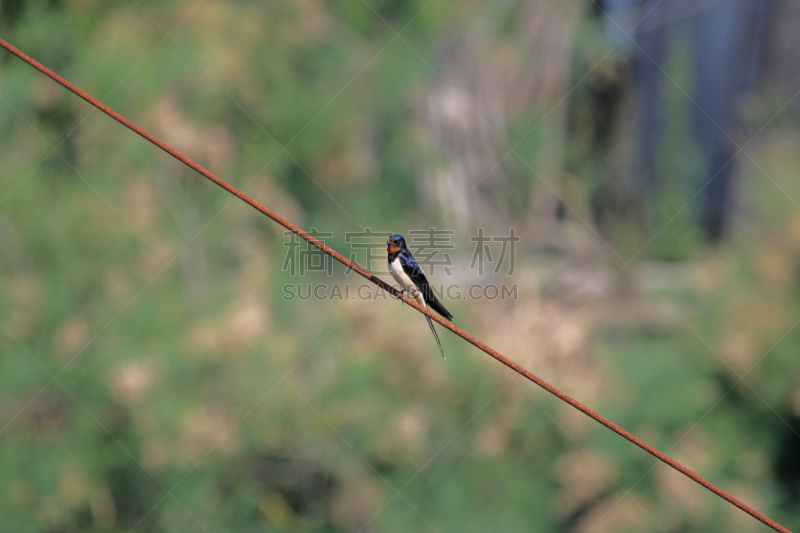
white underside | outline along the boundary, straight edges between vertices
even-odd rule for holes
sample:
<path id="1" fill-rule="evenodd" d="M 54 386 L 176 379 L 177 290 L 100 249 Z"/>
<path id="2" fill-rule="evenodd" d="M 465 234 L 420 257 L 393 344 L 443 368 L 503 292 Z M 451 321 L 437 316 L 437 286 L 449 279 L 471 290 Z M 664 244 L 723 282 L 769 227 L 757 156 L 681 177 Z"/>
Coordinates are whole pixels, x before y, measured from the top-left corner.
<path id="1" fill-rule="evenodd" d="M 389 269 L 394 279 L 399 283 L 403 290 L 407 291 L 408 295 L 414 298 L 418 303 L 424 307 L 427 307 L 421 293 L 416 285 L 410 277 L 405 272 L 398 256 L 395 260 L 389 263 Z"/>

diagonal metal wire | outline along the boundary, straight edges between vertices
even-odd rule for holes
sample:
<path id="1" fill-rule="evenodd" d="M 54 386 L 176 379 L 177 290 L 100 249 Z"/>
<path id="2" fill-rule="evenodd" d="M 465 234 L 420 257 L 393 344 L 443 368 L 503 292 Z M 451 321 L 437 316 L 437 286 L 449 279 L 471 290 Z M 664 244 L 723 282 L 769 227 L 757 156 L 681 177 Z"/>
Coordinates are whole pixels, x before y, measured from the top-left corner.
<path id="1" fill-rule="evenodd" d="M 206 75 L 233 102 L 276 144 L 282 149 L 280 151 L 273 160 L 282 153 L 286 153 L 289 158 L 302 169 L 305 174 L 327 194 L 329 198 L 359 226 L 361 225 L 305 168 L 288 152 L 288 147 L 345 91 L 401 34 L 405 30 L 429 7 L 433 0 L 429 0 L 404 27 L 381 48 L 368 63 L 364 65 L 354 77 L 324 106 L 317 113 L 286 145 L 281 145 L 251 113 L 221 85 L 219 81 L 214 78 L 171 34 L 171 32 L 167 35 Z M 385 478 L 355 447 L 336 430 L 331 423 L 327 420 L 287 381 L 287 383 L 300 398 L 309 405 L 309 406 L 349 447 L 353 449 L 356 453 L 376 474 L 384 480 L 395 493 L 392 498 L 399 495 L 435 532 L 436 530 L 424 516 L 394 487 Z M 176 271 L 176 272 L 189 286 L 223 321 L 227 322 L 224 318 L 189 282 L 181 273 Z M 166 30 L 153 17 L 137 0 L 133 0 L 151 20 L 166 34 Z M 261 353 L 257 350 L 248 342 L 242 339 L 252 350 L 274 370 L 275 370 Z M 235 333 L 241 337 L 229 323 L 228 325 Z M 281 376 L 281 381 L 285 381 L 285 376 Z M 344 316 L 339 322 L 344 321 Z M 138 234 L 132 226 L 130 227 Z M 206 227 L 212 223 L 210 221 Z M 207 453 L 212 453 L 213 449 Z M 349 311 L 345 316 L 349 315 Z M 159 253 L 154 249 L 157 254 Z"/>
<path id="2" fill-rule="evenodd" d="M 616 484 L 619 489 L 625 490 L 617 479 L 613 476 L 588 452 L 582 444 L 563 427 L 550 412 L 546 410 L 542 404 L 537 400 L 528 388 L 522 387 L 516 380 L 515 383 L 537 406 L 543 412 L 547 415 L 556 426 L 563 432 L 568 435 L 575 445 L 585 454 L 586 454 L 599 469 Z M 666 530 L 646 508 L 636 499 L 630 495 L 630 490 L 625 491 L 625 496 L 630 496 L 631 500 L 663 531 L 666 533 Z"/>
<path id="3" fill-rule="evenodd" d="M 79 350 L 51 379 L 20 411 L 16 413 L 6 425 L 0 429 L 0 435 L 46 390 L 55 382 L 57 377 L 81 355 L 158 277 L 199 235 L 199 232 L 173 259 L 165 264 L 140 291 L 117 312 L 112 319 Z M 0 95 L 1 99 L 40 137 L 50 146 L 50 150 L 0 201 L 0 205 L 12 195 L 35 171 L 48 157 L 54 153 L 58 154 L 68 165 L 72 166 L 57 150 L 96 110 L 95 106 L 55 145 L 50 144 L 10 102 Z M 165 31 L 165 35 L 105 96 L 101 101 L 107 100 L 184 22 L 203 4 L 205 0 L 200 0 L 169 32 Z M 84 177 L 80 176 L 87 184 L 92 187 Z M 102 199 L 108 203 L 106 199 L 100 195 Z M 74 167 L 73 170 L 80 175 Z"/>
<path id="4" fill-rule="evenodd" d="M 449 89 L 455 93 L 484 124 L 491 132 L 510 149 L 444 216 L 442 220 L 482 182 L 509 155 L 513 153 L 519 157 L 528 168 L 555 193 L 565 204 L 569 205 L 554 187 L 546 180 L 518 153 L 516 149 L 526 137 L 530 135 L 547 116 L 551 113 L 624 41 L 628 34 L 622 38 L 592 67 L 584 75 L 528 132 L 525 136 L 513 146 L 498 132 L 487 121 L 472 105 L 465 97 L 461 94 L 435 69 L 423 58 L 421 54 L 390 25 L 366 0 L 362 0 L 385 25 L 395 33 L 403 42 Z M 479 413 L 489 405 L 499 393 L 503 391 L 512 381 L 511 376 L 503 385 L 475 415 L 423 466 L 401 490 L 410 484 L 427 466 L 472 420 Z M 579 314 L 621 273 L 629 266 L 630 261 L 624 265 L 612 276 L 606 282 L 559 330 L 563 329 Z M 656 0 L 653 6 L 643 15 L 629 33 L 634 31 L 656 8 L 663 0 Z M 532 360 L 556 337 L 556 333 L 534 354 L 526 361 L 525 366 Z M 664 529 L 647 510 L 635 499 L 631 498 L 650 518 L 660 529 Z M 582 447 L 582 451 L 597 465 L 598 461 Z M 604 470 L 605 474 L 622 489 L 618 481 Z M 582 222 L 593 231 L 597 233 L 588 222 L 581 218 Z M 392 498 L 383 507 L 370 521 L 374 520 L 382 509 L 386 507 Z M 578 442 L 575 438 L 565 431 L 573 441 Z M 606 242 L 607 247 L 611 248 L 610 244 Z M 573 211 L 578 211 L 570 206 Z"/>
<path id="5" fill-rule="evenodd" d="M 172 260 L 168 260 L 93 186 L 61 153 L 56 150 L 56 154 L 90 187 L 92 191 L 112 209 L 115 213 L 164 263 L 164 267 L 140 291 L 127 305 L 123 307 L 111 321 L 99 332 L 65 365 L 55 375 L 48 373 L 51 379 L 9 422 L 0 433 L 7 427 L 54 382 L 62 388 L 94 419 L 91 414 L 58 379 L 58 378 L 102 333 L 164 270 L 170 268 L 188 285 L 190 289 L 210 307 L 228 327 L 264 361 L 280 378 L 260 400 L 252 407 L 226 435 L 222 438 L 170 489 L 164 495 L 148 512 L 144 514 L 131 530 L 135 529 L 165 500 L 170 496 L 185 510 L 184 505 L 174 496 L 173 492 L 197 466 L 225 440 L 257 406 L 261 404 L 274 389 L 283 381 L 319 416 L 333 429 L 333 426 L 285 379 L 289 374 L 361 303 L 357 304 L 346 313 L 338 321 L 308 353 L 299 360 L 295 364 L 284 376 L 253 346 L 245 339 L 241 335 L 207 299 L 199 292 L 173 264 L 183 252 L 204 230 L 206 226 L 197 233 Z M 0 95 L 1 99 L 36 133 L 54 150 L 55 149 L 25 118 L 22 114 Z M 359 457 L 386 482 L 397 496 L 397 490 L 359 453 Z M 425 518 L 401 495 L 411 508 L 427 522 Z M 337 432 L 342 440 L 355 450 L 352 444 Z M 7 334 L 20 345 L 22 344 L 6 330 Z M 130 451 L 118 442 L 125 452 L 131 455 Z M 103 430 L 108 430 L 97 422 Z M 154 476 L 148 470 L 147 475 Z M 196 521 L 197 517 L 191 516 Z M 42 364 L 34 358 L 37 363 Z"/>
<path id="6" fill-rule="evenodd" d="M 283 145 L 264 127 L 253 117 L 251 113 L 220 84 L 175 38 L 172 34 L 174 32 L 169 32 L 144 8 L 138 0 L 132 0 L 161 31 L 165 33 L 165 39 L 169 38 L 174 44 L 180 48 L 182 52 L 198 66 L 208 78 L 212 80 L 217 87 L 243 112 L 248 116 L 248 118 L 258 126 L 280 150 L 273 159 L 277 158 L 280 154 L 285 153 L 314 183 L 323 192 L 358 226 L 362 226 L 331 194 L 327 189 L 321 185 L 307 169 L 303 166 L 287 151 L 287 147 L 293 142 L 297 135 L 287 144 Z M 391 40 L 369 63 L 362 68 L 359 72 L 334 98 L 328 105 L 331 103 L 375 60 L 391 43 Z M 316 119 L 316 115 L 306 126 L 301 132 Z"/>
<path id="7" fill-rule="evenodd" d="M 799 209 L 800 205 L 745 149 L 760 134 L 800 93 L 799 89 L 749 140 L 742 145 L 723 128 L 686 90 L 683 86 L 679 83 L 633 38 L 629 34 L 624 37 L 630 40 L 638 49 L 640 53 L 650 61 L 705 117 L 736 147 L 737 151 L 723 167 L 710 179 L 709 183 L 733 161 L 739 153 L 744 155 Z M 649 284 L 636 270 L 632 269 L 635 274 L 668 305 L 680 320 L 721 360 L 725 363 L 728 367 L 786 426 L 800 439 L 800 434 L 760 395 L 752 385 L 745 380 L 682 316 L 659 294 Z M 605 14 L 617 28 L 622 29 L 619 25 L 605 10 Z"/>
<path id="8" fill-rule="evenodd" d="M 507 380 L 497 390 L 471 417 L 459 430 L 455 432 L 441 448 L 429 458 L 427 462 L 421 467 L 417 471 L 398 492 L 401 492 L 417 478 L 428 466 L 432 462 L 436 459 L 465 428 L 482 412 L 513 382 L 513 377 L 509 376 Z M 553 342 L 564 329 L 587 308 L 624 269 L 624 267 L 608 279 L 604 285 L 593 295 L 549 337 L 547 341 L 539 347 L 537 351 L 529 356 L 524 364 L 525 367 L 532 361 Z M 358 532 L 363 531 L 388 505 L 394 497 L 393 495 Z M 595 462 L 597 461 L 587 452 L 585 453 Z M 573 436 L 565 431 L 570 438 L 575 440 Z M 612 476 L 612 481 L 616 481 Z"/>
<path id="9" fill-rule="evenodd" d="M 248 183 L 248 185 L 260 175 L 281 153 L 286 152 L 289 157 L 299 165 L 295 159 L 288 153 L 287 149 L 291 143 L 295 140 L 325 111 L 364 71 L 388 48 L 390 44 L 396 40 L 397 36 L 393 37 L 382 49 L 378 51 L 372 59 L 360 69 L 358 73 L 341 89 L 339 91 L 325 106 L 321 109 L 317 113 L 286 145 L 282 146 L 278 142 L 256 119 L 229 93 L 225 89 L 219 82 L 215 79 L 201 66 L 197 60 L 188 53 L 172 35 L 177 28 L 182 22 L 186 20 L 191 13 L 185 17 L 181 22 L 170 31 L 168 31 L 155 20 L 146 9 L 137 2 L 136 2 L 145 14 L 163 31 L 165 35 L 153 51 L 169 37 L 177 46 L 183 50 L 190 59 L 196 63 L 217 86 L 240 108 L 247 114 L 249 118 L 261 128 L 281 149 L 278 154 L 275 155 Z M 203 299 L 209 306 L 215 312 L 221 317 L 221 314 L 199 293 L 196 288 L 192 286 L 186 278 L 179 272 L 175 268 L 172 264 L 175 259 L 171 260 L 168 260 L 164 257 L 129 223 L 114 207 L 107 199 L 100 194 L 84 176 L 72 165 L 67 161 L 65 159 L 65 163 L 71 167 L 74 172 L 79 175 L 88 186 L 105 202 L 112 208 L 115 212 L 149 247 L 164 261 L 165 265 L 159 273 L 154 276 L 154 280 L 162 271 L 169 267 L 173 269 L 201 299 Z M 81 120 L 79 124 L 70 131 L 67 135 L 58 145 L 54 146 L 50 145 L 51 149 L 50 153 L 57 152 L 57 147 L 65 141 L 77 128 L 82 122 L 96 110 L 96 108 L 92 107 L 90 112 Z M 213 217 L 209 221 L 193 239 L 185 246 L 183 250 L 177 254 L 176 254 L 175 258 L 179 257 L 181 254 L 188 246 L 193 241 L 209 226 L 210 226 L 217 217 L 223 211 L 220 211 Z M 51 381 L 47 383 L 31 401 L 25 406 L 23 408 L 9 423 L 18 417 L 33 401 L 56 380 L 51 377 Z M 320 186 L 327 195 L 352 219 L 358 224 L 360 225 L 332 196 L 318 183 L 314 180 L 313 176 L 309 175 L 307 170 L 303 169 L 315 183 Z M 87 345 L 84 349 L 80 352 L 61 369 L 54 377 L 56 378 L 84 351 L 94 341 L 97 336 L 97 334 Z M 401 32 L 405 30 L 432 2 L 432 0 L 422 8 L 422 9 L 418 11 L 416 16 L 405 26 Z M 268 396 L 266 395 L 240 420 L 239 424 L 248 416 L 250 412 Z M 163 498 L 147 513 L 148 515 L 164 500 L 171 494 L 165 494 Z M 253 351 L 272 368 L 268 361 L 254 348 L 250 346 Z M 30 123 L 15 109 L 14 110 L 28 125 L 30 127 L 36 131 Z M 413 508 L 409 502 L 403 498 L 412 508 L 419 515 L 427 522 L 427 520 L 420 514 L 418 510 Z M 186 476 L 183 477 L 171 490 L 170 488 L 170 493 L 176 489 L 177 487 Z M 207 452 L 206 456 L 212 452 L 219 444 L 219 442 L 214 446 Z M 348 312 L 340 319 L 339 324 L 348 316 L 350 312 Z M 289 372 L 290 373 L 305 357 L 305 355 L 303 359 L 302 357 Z M 223 210 L 235 200 L 231 199 L 222 209 Z M 190 471 L 200 464 L 205 457 L 205 455 Z M 375 470 L 374 466 L 367 461 L 367 465 L 374 470 Z M 340 435 L 345 442 L 352 448 L 352 444 L 348 442 Z M 144 287 L 140 293 L 149 286 L 152 281 Z M 196 10 L 202 2 L 202 0 L 192 11 Z M 234 328 L 228 324 L 229 327 L 238 335 Z M 396 489 L 389 484 L 391 488 L 395 491 L 395 495 L 397 495 Z M 282 382 L 286 376 L 281 376 L 281 380 Z M 9 106 L 13 108 L 9 102 L 6 102 Z M 29 174 L 33 172 L 38 165 L 29 173 Z M 330 425 L 330 423 L 326 420 L 324 421 Z M 305 401 L 305 398 L 300 397 Z M 144 520 L 145 516 L 140 521 Z M 120 313 L 124 311 L 125 307 Z M 222 442 L 224 438 L 219 441 Z M 137 524 L 134 528 L 139 525 Z M 281 382 L 279 380 L 278 384 Z M 317 414 L 321 416 L 318 412 Z M 362 457 L 362 459 L 367 460 Z M 38 135 L 41 137 L 41 134 Z M 2 98 L 1 94 L 0 98 Z M 62 159 L 64 159 L 62 155 Z M 113 318 L 111 322 L 113 322 Z M 1 429 L 0 433 L 2 433 Z M 431 526 L 434 530 L 433 526 Z"/>
<path id="10" fill-rule="evenodd" d="M 178 46 L 229 99 L 281 149 L 275 157 L 276 158 L 282 153 L 286 154 L 308 177 L 321 190 L 359 227 L 364 227 L 361 223 L 333 197 L 329 191 L 288 151 L 288 147 L 354 82 L 368 68 L 372 65 L 375 61 L 399 36 L 402 40 L 400 35 L 429 7 L 433 0 L 429 0 L 427 4 L 417 11 L 416 15 L 377 52 L 370 61 L 365 64 L 358 72 L 326 105 L 321 108 L 301 130 L 283 146 L 233 95 L 198 62 L 177 40 L 173 35 L 174 30 L 168 33 L 166 29 L 144 8 L 138 0 L 133 1 L 166 35 L 174 44 Z"/>
<path id="11" fill-rule="evenodd" d="M 704 190 L 727 166 L 731 164 L 738 154 L 742 153 L 784 193 L 796 206 L 800 206 L 753 158 L 745 149 L 763 130 L 776 117 L 797 97 L 800 91 L 794 94 L 757 133 L 750 138 L 743 146 L 738 143 L 703 109 L 697 103 L 653 58 L 649 56 L 631 36 L 636 29 L 659 4 L 658 0 L 630 31 L 626 32 L 614 21 L 613 22 L 624 34 L 622 38 L 606 55 L 610 53 L 625 40 L 631 40 L 650 61 L 654 63 L 665 76 L 682 91 L 685 96 L 736 146 L 737 152 L 729 161 L 696 192 L 694 196 L 679 209 L 656 234 L 652 236 L 644 246 L 632 257 L 627 261 L 582 217 L 580 213 L 561 198 L 576 214 L 579 219 L 618 257 L 625 263 L 613 277 L 612 280 L 627 267 L 647 285 L 649 289 L 656 293 L 673 312 L 730 368 L 730 366 L 690 324 L 658 293 L 636 269 L 631 266 L 632 262 L 647 246 L 659 234 L 690 204 L 692 200 Z M 521 159 L 524 164 L 560 198 L 559 192 L 533 168 L 516 150 L 518 143 L 512 147 L 472 106 L 468 100 L 459 94 L 405 39 L 400 38 L 432 72 L 466 103 L 475 115 L 502 141 L 510 148 L 508 155 L 513 152 Z M 734 372 L 779 419 L 799 437 L 800 436 L 755 389 L 736 372 Z M 390 25 L 373 9 L 374 13 L 391 29 Z M 370 5 L 364 0 L 364 4 Z M 502 158 L 495 166 L 500 163 Z"/>
<path id="12" fill-rule="evenodd" d="M 778 115 L 800 95 L 800 90 L 793 94 L 785 104 L 768 120 L 760 127 L 758 131 L 743 144 L 738 142 L 696 102 L 678 82 L 666 72 L 664 68 L 641 47 L 641 45 L 628 33 L 622 39 L 629 39 L 649 61 L 653 63 L 666 78 L 681 91 L 686 98 L 736 147 L 736 151 L 724 165 L 712 176 L 705 183 L 630 260 L 626 262 L 626 266 L 647 247 L 652 240 L 667 226 L 728 166 L 734 161 L 739 154 L 743 154 L 796 206 L 800 206 L 794 198 L 745 150 Z M 705 345 L 735 374 L 738 380 L 726 391 L 721 396 L 681 438 L 667 450 L 667 454 L 676 446 L 740 383 L 744 384 L 768 407 L 770 411 L 800 439 L 800 436 L 774 408 L 745 378 L 787 334 L 797 327 L 800 321 L 795 322 L 780 339 L 755 362 L 746 373 L 740 374 L 686 321 L 684 317 L 659 294 L 636 269 L 630 267 L 634 274 L 642 280 Z M 622 496 L 606 513 L 610 512 L 639 482 L 647 476 L 657 463 L 654 463 L 636 483 L 626 490 Z M 614 19 L 609 16 L 610 21 L 619 29 L 623 30 Z M 604 514 L 595 525 L 606 515 Z M 612 250 L 616 254 L 612 247 L 606 243 Z"/>
<path id="13" fill-rule="evenodd" d="M 0 46 L 60 84 L 147 140 L 232 194 L 302 238 L 395 297 L 403 300 L 409 305 L 451 331 L 498 361 L 616 433 L 748 514 L 777 531 L 786 533 L 790 531 L 747 505 L 619 426 L 605 418 L 522 367 L 459 328 L 411 300 L 406 299 L 402 294 L 379 278 L 240 191 L 184 155 L 134 124 L 80 89 L 34 60 L 4 40 L 0 39 Z"/>
<path id="14" fill-rule="evenodd" d="M 769 348 L 763 354 L 739 380 L 728 388 L 716 401 L 713 405 L 709 407 L 706 411 L 666 452 L 669 453 L 677 446 L 718 406 L 744 379 L 771 351 L 780 344 L 787 335 L 800 325 L 800 318 Z M 620 498 L 610 507 L 606 511 L 590 529 L 592 529 L 641 482 L 649 475 L 649 473 L 659 464 L 655 461 L 650 467 L 634 484 L 630 486 Z"/>
<path id="15" fill-rule="evenodd" d="M 199 522 L 174 495 L 174 491 L 197 466 L 221 444 L 244 420 L 257 407 L 261 404 L 282 381 L 286 381 L 286 377 L 356 308 L 359 304 L 355 305 L 346 313 L 338 321 L 308 353 L 299 360 L 295 364 L 285 375 L 281 375 L 266 358 L 239 334 L 236 330 L 222 315 L 186 278 L 173 264 L 174 262 L 183 252 L 202 232 L 205 228 L 201 229 L 188 244 L 170 260 L 161 255 L 157 249 L 96 189 L 61 153 L 56 150 L 57 153 L 72 170 L 115 212 L 144 243 L 148 245 L 155 254 L 164 261 L 164 266 L 140 291 L 127 305 L 123 307 L 111 321 L 103 328 L 69 361 L 55 375 L 48 372 L 51 379 L 23 409 L 18 412 L 0 432 L 1 433 L 9 425 L 54 382 L 64 389 L 93 420 L 97 420 L 58 379 L 59 375 L 65 371 L 94 341 L 123 311 L 165 270 L 170 267 L 192 290 L 198 296 L 225 322 L 227 326 L 243 340 L 280 378 L 269 390 L 239 421 L 228 433 L 224 436 L 169 490 L 163 496 L 148 512 L 144 514 L 131 530 L 135 529 L 165 500 L 170 497 L 178 503 L 180 507 L 187 511 L 194 520 Z M 0 95 L 5 102 L 32 129 L 54 150 L 55 149 L 13 106 Z M 7 335 L 15 341 L 41 366 L 43 365 L 15 338 L 3 327 Z M 123 449 L 127 454 L 132 456 L 131 452 L 116 439 L 114 439 Z M 137 461 L 150 477 L 154 475 Z M 98 421 L 99 426 L 105 431 L 108 430 Z M 287 382 L 290 387 L 297 392 L 292 385 Z M 370 467 L 374 469 L 373 465 L 367 463 Z M 306 399 L 300 396 L 307 403 Z"/>
<path id="16" fill-rule="evenodd" d="M 105 101 L 151 56 L 206 0 L 200 0 L 168 33 L 165 29 L 165 35 L 122 79 L 108 93 L 101 101 Z M 11 194 L 21 186 L 35 171 L 52 154 L 93 114 L 96 109 L 92 108 L 56 145 L 52 146 L 50 150 L 4 197 L 0 200 L 0 204 L 6 201 Z"/>

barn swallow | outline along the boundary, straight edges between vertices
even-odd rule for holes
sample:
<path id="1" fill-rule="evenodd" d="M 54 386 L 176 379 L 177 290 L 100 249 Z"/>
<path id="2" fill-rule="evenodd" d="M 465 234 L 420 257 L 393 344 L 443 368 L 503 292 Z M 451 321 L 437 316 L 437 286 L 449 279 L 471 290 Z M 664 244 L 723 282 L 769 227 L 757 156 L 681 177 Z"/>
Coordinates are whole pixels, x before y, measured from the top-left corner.
<path id="1" fill-rule="evenodd" d="M 388 251 L 388 262 L 390 271 L 395 280 L 400 284 L 403 293 L 407 293 L 423 307 L 429 307 L 448 320 L 452 320 L 453 316 L 449 313 L 435 295 L 424 273 L 406 246 L 404 238 L 400 235 L 394 235 L 387 240 Z M 441 354 L 445 358 L 441 343 L 430 318 L 426 316 L 429 325 L 439 347 Z"/>

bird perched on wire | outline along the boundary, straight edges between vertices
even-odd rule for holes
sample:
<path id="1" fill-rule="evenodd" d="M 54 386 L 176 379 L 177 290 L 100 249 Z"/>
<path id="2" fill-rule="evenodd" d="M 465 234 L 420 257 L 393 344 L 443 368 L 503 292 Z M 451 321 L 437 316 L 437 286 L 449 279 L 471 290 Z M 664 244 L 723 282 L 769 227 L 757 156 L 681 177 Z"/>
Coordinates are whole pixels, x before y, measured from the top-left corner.
<path id="1" fill-rule="evenodd" d="M 448 320 L 452 320 L 453 316 L 449 313 L 435 295 L 424 273 L 406 246 L 404 238 L 400 235 L 394 235 L 387 240 L 389 269 L 393 277 L 400 285 L 404 294 L 406 293 L 413 298 L 423 307 L 429 307 Z M 430 318 L 426 316 L 428 323 L 435 338 L 443 358 L 445 358 L 441 343 Z"/>

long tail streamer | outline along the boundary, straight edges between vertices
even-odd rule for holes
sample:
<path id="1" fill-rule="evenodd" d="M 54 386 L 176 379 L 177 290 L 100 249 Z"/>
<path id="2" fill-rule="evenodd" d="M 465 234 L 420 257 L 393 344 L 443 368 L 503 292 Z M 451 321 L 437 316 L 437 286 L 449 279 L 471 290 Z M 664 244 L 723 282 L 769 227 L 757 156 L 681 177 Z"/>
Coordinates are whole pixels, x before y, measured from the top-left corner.
<path id="1" fill-rule="evenodd" d="M 446 359 L 440 340 L 437 333 L 431 320 L 430 317 L 426 316 L 426 318 L 433 334 L 440 350 L 443 359 Z"/>

